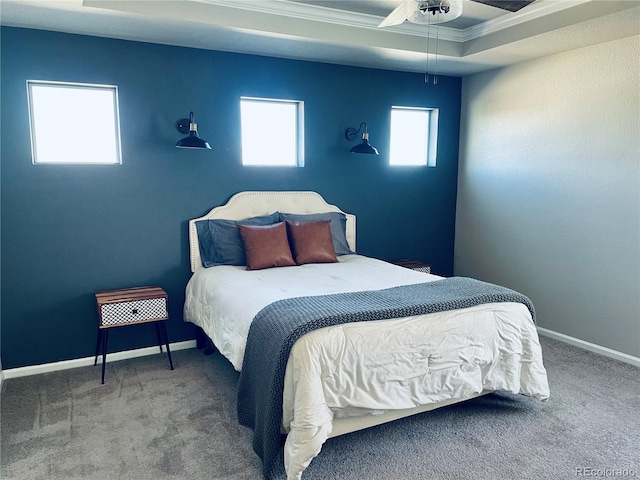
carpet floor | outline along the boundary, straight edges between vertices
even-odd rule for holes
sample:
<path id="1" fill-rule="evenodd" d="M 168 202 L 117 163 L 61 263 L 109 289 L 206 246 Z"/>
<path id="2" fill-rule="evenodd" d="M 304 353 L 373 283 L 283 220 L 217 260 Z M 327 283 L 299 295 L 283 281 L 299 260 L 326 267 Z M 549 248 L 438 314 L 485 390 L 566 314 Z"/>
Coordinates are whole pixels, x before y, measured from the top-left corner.
<path id="1" fill-rule="evenodd" d="M 3 381 L 0 416 L 0 477 L 4 480 L 143 480 L 174 479 L 261 480 L 261 463 L 251 449 L 251 432 L 237 423 L 235 412 L 235 392 L 238 376 L 229 363 L 217 353 L 206 357 L 199 349 L 177 351 L 173 355 L 175 370 L 169 371 L 165 354 L 107 363 L 106 384 L 100 384 L 100 367 L 85 367 Z M 638 368 L 543 337 L 541 341 L 551 389 L 551 399 L 545 402 L 517 395 L 498 393 L 329 440 L 304 474 L 304 480 L 336 479 L 353 480 L 423 479 L 536 480 L 594 477 L 619 478 L 640 476 L 640 377 Z"/>

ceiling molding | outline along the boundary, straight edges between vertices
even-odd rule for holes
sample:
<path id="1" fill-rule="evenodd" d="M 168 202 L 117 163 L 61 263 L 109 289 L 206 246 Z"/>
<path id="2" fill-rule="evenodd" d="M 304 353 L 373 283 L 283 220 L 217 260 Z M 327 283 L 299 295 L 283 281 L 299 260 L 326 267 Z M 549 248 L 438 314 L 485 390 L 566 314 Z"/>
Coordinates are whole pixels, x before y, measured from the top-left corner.
<path id="1" fill-rule="evenodd" d="M 591 2 L 593 0 L 564 0 L 552 2 L 540 2 L 529 5 L 525 11 L 521 10 L 510 15 L 496 18 L 465 29 L 463 33 L 463 41 L 471 41 L 509 28 L 518 26 L 528 22 L 542 18 L 576 6 Z"/>

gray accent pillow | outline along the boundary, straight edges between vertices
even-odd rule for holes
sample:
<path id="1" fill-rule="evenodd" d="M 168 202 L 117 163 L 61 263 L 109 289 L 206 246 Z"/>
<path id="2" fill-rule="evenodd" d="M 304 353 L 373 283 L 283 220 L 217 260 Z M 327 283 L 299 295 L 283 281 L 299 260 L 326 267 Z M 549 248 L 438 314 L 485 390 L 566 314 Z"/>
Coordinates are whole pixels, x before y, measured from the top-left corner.
<path id="1" fill-rule="evenodd" d="M 346 239 L 346 214 L 339 212 L 325 212 L 327 213 L 305 214 L 280 213 L 280 221 L 303 222 L 316 222 L 326 220 L 330 220 L 330 227 L 332 239 L 336 256 L 344 255 L 354 253 L 350 249 Z"/>
<path id="2" fill-rule="evenodd" d="M 255 217 L 239 221 L 222 219 L 206 220 L 197 221 L 196 223 L 201 261 L 204 267 L 209 267 L 217 265 L 229 265 L 242 266 L 246 265 L 246 256 L 238 225 L 259 226 L 270 225 L 280 221 L 279 212 L 275 212 L 270 215 Z"/>

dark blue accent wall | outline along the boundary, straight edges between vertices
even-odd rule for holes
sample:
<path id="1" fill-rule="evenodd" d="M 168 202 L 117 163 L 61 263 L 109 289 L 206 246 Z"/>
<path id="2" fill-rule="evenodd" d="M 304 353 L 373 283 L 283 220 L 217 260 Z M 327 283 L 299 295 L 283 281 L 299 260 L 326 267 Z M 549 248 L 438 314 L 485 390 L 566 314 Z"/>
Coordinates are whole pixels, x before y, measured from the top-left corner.
<path id="1" fill-rule="evenodd" d="M 1 248 L 2 260 L 1 297 L 2 368 L 10 368 L 93 356 L 98 325 L 93 293 L 100 290 L 159 284 L 168 292 L 171 318 L 167 325 L 171 342 L 194 339 L 195 328 L 181 319 L 185 286 L 190 276 L 186 222 L 225 202 L 232 194 L 245 190 L 315 190 L 345 211 L 356 214 L 358 253 L 385 259 L 405 257 L 431 262 L 436 273 L 452 274 L 461 90 L 461 79 L 441 76 L 437 85 L 423 83 L 424 75 L 211 51 L 4 27 L 1 32 Z M 32 165 L 26 89 L 27 79 L 112 84 L 119 86 L 123 164 L 116 166 Z M 242 168 L 240 156 L 239 99 L 242 95 L 303 100 L 305 109 L 306 163 L 304 168 Z M 390 108 L 394 105 L 440 108 L 437 168 L 392 168 L 388 166 Z M 110 335 L 110 352 L 155 345 L 155 331 L 146 324 L 117 329 Z M 175 121 L 188 115 L 193 109 L 201 136 L 212 144 L 211 151 L 190 151 L 173 147 L 181 135 L 175 130 Z M 371 143 L 380 150 L 380 157 L 349 154 L 350 144 L 344 137 L 345 128 L 368 122 Z M 75 125 L 68 125 L 68 141 L 73 141 Z"/>

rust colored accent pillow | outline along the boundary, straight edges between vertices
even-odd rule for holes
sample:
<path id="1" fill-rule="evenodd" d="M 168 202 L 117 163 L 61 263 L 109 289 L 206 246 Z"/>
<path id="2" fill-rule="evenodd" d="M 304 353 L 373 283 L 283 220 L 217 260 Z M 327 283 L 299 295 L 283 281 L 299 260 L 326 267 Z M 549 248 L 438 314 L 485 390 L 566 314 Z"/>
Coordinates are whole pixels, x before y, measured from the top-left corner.
<path id="1" fill-rule="evenodd" d="M 286 222 L 289 235 L 289 241 L 295 262 L 299 265 L 311 263 L 333 263 L 337 262 L 336 254 L 332 239 L 330 227 L 330 220 L 315 222 L 294 222 L 287 220 Z"/>
<path id="2" fill-rule="evenodd" d="M 257 226 L 238 225 L 246 254 L 247 270 L 255 270 L 276 267 L 296 265 L 289 246 L 286 227 L 282 221 L 271 225 Z"/>

